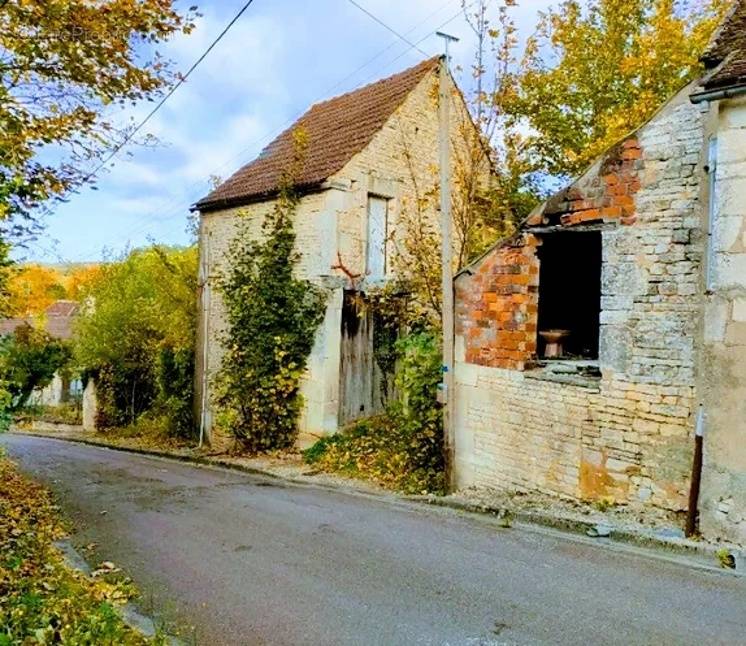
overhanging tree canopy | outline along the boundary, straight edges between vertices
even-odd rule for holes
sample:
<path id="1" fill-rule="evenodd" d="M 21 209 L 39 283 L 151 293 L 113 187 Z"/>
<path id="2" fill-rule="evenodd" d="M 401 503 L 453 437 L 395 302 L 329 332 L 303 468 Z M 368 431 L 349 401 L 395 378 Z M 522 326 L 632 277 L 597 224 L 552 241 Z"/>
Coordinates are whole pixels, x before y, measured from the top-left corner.
<path id="1" fill-rule="evenodd" d="M 156 95 L 175 78 L 167 62 L 156 52 L 147 57 L 145 52 L 178 32 L 188 32 L 193 28 L 194 7 L 185 13 L 178 12 L 170 0 L 10 0 L 0 1 L 0 220 L 14 219 L 15 230 L 24 229 L 31 219 L 32 209 L 50 199 L 63 197 L 74 187 L 87 180 L 95 163 L 126 136 L 127 128 L 116 126 L 106 106 L 138 102 Z"/>

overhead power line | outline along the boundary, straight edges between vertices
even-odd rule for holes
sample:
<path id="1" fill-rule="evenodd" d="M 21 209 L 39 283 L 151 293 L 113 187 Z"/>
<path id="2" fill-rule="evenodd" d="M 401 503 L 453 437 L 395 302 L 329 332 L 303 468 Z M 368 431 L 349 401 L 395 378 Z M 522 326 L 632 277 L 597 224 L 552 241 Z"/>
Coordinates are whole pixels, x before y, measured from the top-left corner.
<path id="1" fill-rule="evenodd" d="M 248 8 L 252 4 L 254 0 L 248 0 L 235 15 L 220 33 L 200 56 L 184 74 L 180 76 L 178 82 L 172 86 L 166 94 L 137 126 L 130 132 L 126 136 L 96 168 L 86 176 L 84 182 L 88 181 L 97 175 L 99 171 L 111 161 L 132 139 L 145 125 L 162 107 L 166 102 L 178 89 L 204 60 L 212 50 L 222 39 Z"/>
<path id="2" fill-rule="evenodd" d="M 382 20 L 354 0 L 349 0 L 347 1 L 373 20 L 393 34 L 411 47 L 416 49 L 425 56 L 429 56 L 427 52 L 418 47 L 416 43 L 414 43 L 392 28 Z"/>
<path id="3" fill-rule="evenodd" d="M 475 4 L 477 0 L 472 0 L 472 1 L 433 30 L 416 41 L 394 58 L 387 62 L 383 67 L 387 68 L 410 52 L 411 50 L 419 45 L 433 35 L 444 28 L 454 20 L 460 16 L 462 16 L 464 11 L 468 9 Z M 367 83 L 373 79 L 376 75 L 370 75 L 362 81 L 363 84 Z"/>
<path id="4" fill-rule="evenodd" d="M 295 122 L 302 113 L 300 110 L 296 110 L 293 117 L 284 122 L 282 126 L 271 133 L 267 133 L 252 141 L 232 157 L 226 161 L 218 168 L 213 171 L 212 175 L 216 174 L 226 166 L 242 156 L 258 144 L 269 140 L 284 130 L 290 125 Z M 392 48 L 397 43 L 393 40 L 392 43 L 377 53 L 315 98 L 312 103 L 329 97 L 331 93 L 357 74 Z M 451 17 L 441 25 L 427 34 L 415 43 L 411 43 L 395 60 L 397 60 L 408 53 L 420 43 L 462 14 L 460 9 L 459 12 Z M 454 0 L 448 0 L 442 5 L 433 11 L 403 34 L 406 36 L 415 31 L 423 24 L 454 2 Z M 431 55 L 425 53 L 427 57 Z M 386 65 L 391 65 L 391 61 Z M 409 43 L 406 39 L 404 42 Z"/>
<path id="5" fill-rule="evenodd" d="M 426 56 L 431 56 L 419 47 L 421 43 L 446 26 L 463 14 L 463 9 L 460 9 L 446 20 L 420 38 L 413 42 L 406 38 L 431 18 L 452 4 L 454 0 L 446 0 L 446 2 L 430 13 L 402 35 L 392 31 L 396 37 L 407 43 L 407 47 L 395 57 L 382 65 L 378 66 L 378 70 L 385 69 L 415 49 L 421 52 Z M 194 199 L 190 196 L 188 205 L 184 207 L 181 199 L 174 200 L 163 210 L 146 214 L 142 220 L 143 225 L 136 225 L 126 234 L 132 236 L 148 229 L 153 225 L 181 214 L 181 208 L 187 208 Z M 345 82 L 391 49 L 393 43 L 378 52 L 364 63 L 328 89 L 321 98 L 338 88 Z M 256 145 L 271 138 L 272 134 L 268 133 L 253 141 L 221 165 L 216 171 L 220 170 L 240 157 Z M 284 123 L 280 130 L 284 129 L 298 118 L 294 117 Z M 363 84 L 381 72 L 374 71 L 371 76 L 365 78 Z M 148 217 L 158 215 L 162 216 L 157 220 L 147 220 Z M 473 0 L 466 5 L 466 10 L 474 4 L 477 0 Z"/>

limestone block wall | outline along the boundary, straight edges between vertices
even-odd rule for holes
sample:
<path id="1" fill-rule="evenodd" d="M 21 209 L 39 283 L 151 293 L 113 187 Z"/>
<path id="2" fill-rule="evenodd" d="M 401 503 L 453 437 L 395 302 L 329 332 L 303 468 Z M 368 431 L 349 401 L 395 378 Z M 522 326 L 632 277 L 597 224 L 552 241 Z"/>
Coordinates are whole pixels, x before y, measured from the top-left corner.
<path id="1" fill-rule="evenodd" d="M 301 255 L 297 270 L 298 276 L 316 282 L 328 290 L 327 310 L 325 318 L 317 331 L 314 345 L 301 386 L 304 404 L 300 422 L 301 444 L 307 444 L 314 438 L 336 429 L 336 413 L 338 402 L 338 372 L 342 290 L 340 285 L 328 280 L 333 272 L 331 268 L 335 261 L 335 251 L 336 229 L 337 206 L 340 200 L 340 190 L 330 189 L 302 197 L 295 216 L 296 248 Z M 252 235 L 260 236 L 263 218 L 274 208 L 274 202 L 270 200 L 242 207 L 206 213 L 201 217 L 200 244 L 200 263 L 202 278 L 198 335 L 197 394 L 200 401 L 203 384 L 204 344 L 207 343 L 206 364 L 207 402 L 206 431 L 211 442 L 219 444 L 229 438 L 219 437 L 212 432 L 213 413 L 210 401 L 210 385 L 221 366 L 223 351 L 220 339 L 226 328 L 225 313 L 220 293 L 215 286 L 217 278 L 224 269 L 230 242 L 234 239 L 240 221 L 248 222 Z"/>
<path id="2" fill-rule="evenodd" d="M 746 545 L 746 99 L 722 101 L 711 106 L 714 122 L 711 134 L 717 140 L 716 186 L 710 223 L 712 233 L 710 283 L 705 300 L 704 335 L 704 350 L 702 360 L 702 390 L 705 414 L 703 479 L 700 509 L 701 529 L 708 538 L 722 538 Z"/>
<path id="3" fill-rule="evenodd" d="M 505 490 L 534 491 L 574 498 L 580 495 L 579 488 L 583 437 L 591 431 L 590 402 L 599 389 L 568 386 L 527 378 L 524 371 L 484 366 L 464 361 L 462 355 L 456 363 L 456 412 L 456 465 L 457 483 L 460 488 L 474 485 Z"/>
<path id="4" fill-rule="evenodd" d="M 65 400 L 65 382 L 59 374 L 55 373 L 50 383 L 42 389 L 34 391 L 30 397 L 30 403 L 42 406 L 58 406 Z"/>
<path id="5" fill-rule="evenodd" d="M 438 73 L 432 73 L 425 77 L 387 121 L 366 148 L 352 158 L 330 181 L 335 184 L 349 187 L 343 207 L 338 210 L 338 249 L 344 266 L 360 276 L 359 287 L 365 288 L 367 231 L 367 199 L 370 194 L 389 198 L 387 260 L 387 278 L 394 278 L 397 268 L 407 261 L 396 262 L 395 258 L 407 255 L 403 241 L 406 231 L 402 218 L 412 219 L 417 212 L 425 228 L 437 233 L 439 229 L 438 187 L 439 183 Z M 453 176 L 456 183 L 459 173 L 455 170 L 475 157 L 475 130 L 456 86 L 451 84 L 451 148 L 454 170 Z M 487 157 L 477 156 L 480 177 L 486 182 L 489 168 Z M 459 190 L 454 190 L 454 200 L 458 199 Z"/>
<path id="6" fill-rule="evenodd" d="M 514 270 L 507 247 L 498 247 L 457 280 L 456 451 L 459 486 L 473 485 L 541 491 L 583 499 L 611 497 L 618 501 L 681 510 L 686 508 L 693 442 L 696 352 L 700 308 L 699 283 L 704 242 L 699 223 L 699 176 L 703 130 L 701 113 L 689 103 L 686 89 L 635 134 L 613 149 L 570 188 L 551 201 L 528 222 L 523 235 L 523 255 L 535 256 L 532 235 L 542 238 L 541 227 L 598 225 L 602 232 L 601 301 L 599 340 L 600 379 L 563 384 L 530 367 L 536 339 L 532 276 L 537 276 L 531 260 Z M 521 278 L 501 286 L 501 280 L 479 279 L 484 267 L 491 265 L 493 278 L 507 275 Z"/>
<path id="7" fill-rule="evenodd" d="M 96 428 L 96 420 L 98 407 L 95 380 L 89 377 L 82 396 L 82 424 L 85 431 L 95 432 Z"/>

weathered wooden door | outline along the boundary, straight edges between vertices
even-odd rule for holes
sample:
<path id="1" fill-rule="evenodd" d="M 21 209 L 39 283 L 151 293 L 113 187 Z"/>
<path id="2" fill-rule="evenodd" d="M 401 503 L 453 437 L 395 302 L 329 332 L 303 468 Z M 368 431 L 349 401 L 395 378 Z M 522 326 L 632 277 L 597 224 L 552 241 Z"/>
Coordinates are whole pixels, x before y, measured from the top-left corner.
<path id="1" fill-rule="evenodd" d="M 339 422 L 341 426 L 358 419 L 368 417 L 382 411 L 385 403 L 381 387 L 381 378 L 374 354 L 373 318 L 370 311 L 360 309 L 360 299 L 362 295 L 357 292 L 347 291 L 344 295 L 342 315 L 341 348 L 340 393 Z"/>

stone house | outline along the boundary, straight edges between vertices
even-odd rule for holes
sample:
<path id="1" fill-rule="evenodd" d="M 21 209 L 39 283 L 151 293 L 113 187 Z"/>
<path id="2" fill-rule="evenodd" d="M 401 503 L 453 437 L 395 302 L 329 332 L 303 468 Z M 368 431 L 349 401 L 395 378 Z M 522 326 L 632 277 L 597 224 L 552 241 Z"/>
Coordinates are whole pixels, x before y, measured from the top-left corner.
<path id="1" fill-rule="evenodd" d="M 336 431 L 343 424 L 381 410 L 385 397 L 384 379 L 373 355 L 373 317 L 359 315 L 355 300 L 372 285 L 379 285 L 395 276 L 397 225 L 403 212 L 418 202 L 421 192 L 436 184 L 438 167 L 438 85 L 440 58 L 433 58 L 391 77 L 312 106 L 293 126 L 281 134 L 252 162 L 243 167 L 194 206 L 201 216 L 199 237 L 201 284 L 197 377 L 199 407 L 208 439 L 213 439 L 210 384 L 221 363 L 220 331 L 224 330 L 223 306 L 215 282 L 239 218 L 250 218 L 258 233 L 264 216 L 273 209 L 282 174 L 287 171 L 294 153 L 293 132 L 300 127 L 308 139 L 301 168 L 293 180 L 301 196 L 294 223 L 300 257 L 297 274 L 326 288 L 328 295 L 325 317 L 316 335 L 315 343 L 301 387 L 304 403 L 300 424 L 300 444 L 307 444 L 316 438 Z M 476 132 L 455 83 L 449 77 L 452 133 Z M 425 215 L 437 221 L 438 213 L 434 204 Z M 455 134 L 452 148 L 457 149 L 460 141 Z"/>
<path id="2" fill-rule="evenodd" d="M 59 300 L 53 303 L 46 309 L 41 321 L 30 318 L 11 318 L 0 321 L 0 335 L 12 334 L 19 327 L 24 326 L 35 327 L 41 323 L 48 334 L 53 338 L 68 341 L 72 338 L 72 324 L 78 309 L 78 305 L 75 301 Z M 82 395 L 82 384 L 80 380 L 57 372 L 54 376 L 51 383 L 42 389 L 35 391 L 31 396 L 28 403 L 43 406 L 58 406 Z"/>
<path id="3" fill-rule="evenodd" d="M 707 535 L 724 537 L 746 545 L 746 1 L 738 0 L 703 57 L 708 73 L 692 99 L 703 111 L 707 174 L 704 188 L 702 229 L 706 236 L 706 260 L 702 270 L 704 274 L 704 333 L 697 387 L 705 416 L 704 457 L 700 503 L 701 529 Z"/>
<path id="4" fill-rule="evenodd" d="M 704 61 L 713 71 L 669 100 L 652 119 L 602 155 L 583 175 L 536 209 L 512 238 L 501 242 L 456 277 L 455 474 L 458 485 L 541 492 L 573 499 L 608 500 L 681 512 L 688 507 L 696 431 L 705 432 L 701 525 L 708 535 L 746 542 L 746 297 L 746 46 L 745 4 L 740 1 L 709 48 Z"/>

